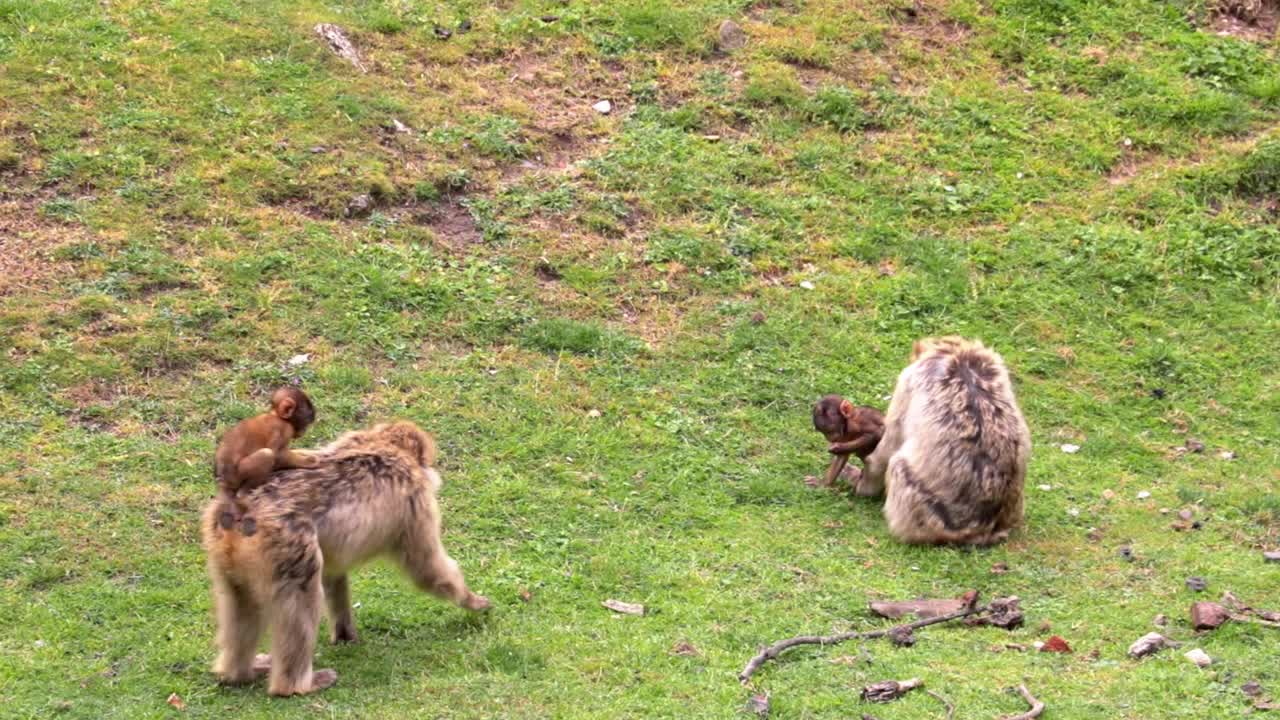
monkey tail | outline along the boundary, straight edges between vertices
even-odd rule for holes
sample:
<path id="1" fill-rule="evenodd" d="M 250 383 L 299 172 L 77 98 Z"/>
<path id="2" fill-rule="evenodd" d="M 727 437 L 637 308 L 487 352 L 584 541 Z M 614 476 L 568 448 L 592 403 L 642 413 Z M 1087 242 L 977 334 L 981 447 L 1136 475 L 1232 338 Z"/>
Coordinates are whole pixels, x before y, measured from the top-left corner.
<path id="1" fill-rule="evenodd" d="M 423 464 L 427 467 L 433 467 L 436 461 L 437 455 L 437 445 L 433 435 L 429 432 L 423 431 L 423 448 L 422 452 L 423 460 Z"/>

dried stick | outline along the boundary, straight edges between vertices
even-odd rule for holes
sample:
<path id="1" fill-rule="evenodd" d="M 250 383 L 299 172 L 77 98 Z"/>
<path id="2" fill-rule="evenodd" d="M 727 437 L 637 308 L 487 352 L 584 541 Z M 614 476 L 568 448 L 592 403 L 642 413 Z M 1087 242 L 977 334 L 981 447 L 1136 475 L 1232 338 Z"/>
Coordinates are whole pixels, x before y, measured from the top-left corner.
<path id="1" fill-rule="evenodd" d="M 855 639 L 876 639 L 886 637 L 893 633 L 908 633 L 920 628 L 969 616 L 991 610 L 989 605 L 979 606 L 892 627 L 873 631 L 859 632 L 852 631 L 828 636 L 799 636 L 779 641 L 763 649 L 749 660 L 739 676 L 740 682 L 745 685 L 753 674 L 766 662 L 776 658 L 784 651 L 797 645 L 814 644 L 822 646 L 832 645 Z"/>
<path id="2" fill-rule="evenodd" d="M 1003 720 L 1032 720 L 1039 717 L 1045 709 L 1045 704 L 1031 695 L 1025 685 L 1020 685 L 1017 689 L 1024 699 L 1031 707 L 1029 711 L 1015 716 L 1009 716 Z"/>
<path id="3" fill-rule="evenodd" d="M 954 711 L 954 706 L 950 702 L 940 695 L 932 691 L 926 689 L 924 692 L 943 703 L 946 707 L 946 715 L 945 720 L 952 720 Z"/>

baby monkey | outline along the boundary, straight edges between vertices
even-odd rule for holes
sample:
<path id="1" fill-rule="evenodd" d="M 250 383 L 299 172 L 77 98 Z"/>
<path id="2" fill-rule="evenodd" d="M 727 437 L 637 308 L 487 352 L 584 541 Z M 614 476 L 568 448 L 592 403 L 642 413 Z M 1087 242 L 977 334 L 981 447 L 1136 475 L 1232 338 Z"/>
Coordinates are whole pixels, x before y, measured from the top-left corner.
<path id="1" fill-rule="evenodd" d="M 835 394 L 822 397 L 813 407 L 813 422 L 815 429 L 824 435 L 831 444 L 828 451 L 834 455 L 824 480 L 827 486 L 833 485 L 846 465 L 850 454 L 857 455 L 865 464 L 867 456 L 875 450 L 883 435 L 885 426 L 884 416 L 880 411 L 868 406 L 855 406 L 847 399 Z"/>
<path id="2" fill-rule="evenodd" d="M 313 467 L 317 461 L 314 456 L 289 449 L 289 444 L 294 438 L 302 436 L 308 426 L 314 422 L 316 414 L 313 403 L 299 388 L 287 386 L 278 389 L 272 394 L 270 411 L 242 421 L 223 436 L 216 451 L 214 472 L 219 488 L 219 494 L 229 509 L 221 513 L 220 522 L 224 529 L 229 529 L 241 520 L 244 514 L 236 499 L 237 493 L 250 490 L 264 483 L 276 469 Z"/>

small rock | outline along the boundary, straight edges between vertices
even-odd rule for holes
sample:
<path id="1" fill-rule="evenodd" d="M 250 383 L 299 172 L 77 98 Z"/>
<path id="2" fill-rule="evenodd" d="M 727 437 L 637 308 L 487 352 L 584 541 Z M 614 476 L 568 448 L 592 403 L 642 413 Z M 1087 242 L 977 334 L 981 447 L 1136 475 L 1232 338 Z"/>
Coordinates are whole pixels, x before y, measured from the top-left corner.
<path id="1" fill-rule="evenodd" d="M 472 29 L 472 21 L 468 18 L 464 18 L 466 19 L 461 20 L 458 26 L 458 33 L 466 33 Z"/>
<path id="2" fill-rule="evenodd" d="M 397 133 L 410 133 L 412 129 L 397 119 L 393 117 L 388 125 L 388 128 Z"/>
<path id="3" fill-rule="evenodd" d="M 1047 484 L 1041 484 L 1037 486 L 1039 490 L 1047 492 L 1052 490 L 1052 486 Z"/>
<path id="4" fill-rule="evenodd" d="M 1230 618 L 1224 606 L 1211 602 L 1197 602 L 1192 605 L 1190 611 L 1193 628 L 1198 631 L 1216 629 Z"/>
<path id="5" fill-rule="evenodd" d="M 1068 454 L 1075 454 L 1080 450 L 1080 446 L 1072 444 L 1064 444 L 1060 446 L 1061 451 Z"/>
<path id="6" fill-rule="evenodd" d="M 1236 454 L 1234 452 L 1227 450 L 1223 450 L 1217 455 L 1220 459 L 1228 461 L 1232 460 L 1236 458 Z"/>
<path id="7" fill-rule="evenodd" d="M 1178 514 L 1179 518 L 1185 521 L 1191 521 L 1194 515 L 1192 511 L 1187 509 L 1182 509 Z"/>
<path id="8" fill-rule="evenodd" d="M 1263 553 L 1264 561 L 1268 563 L 1280 563 L 1280 551 L 1264 551 Z"/>
<path id="9" fill-rule="evenodd" d="M 1131 645 L 1128 650 L 1128 654 L 1132 657 L 1137 658 L 1145 657 L 1165 648 L 1170 647 L 1170 640 L 1159 633 L 1153 632 L 1147 634 L 1140 638 Z"/>
<path id="10" fill-rule="evenodd" d="M 1155 399 L 1159 400 L 1164 399 L 1166 395 L 1166 391 L 1162 388 L 1155 388 L 1151 390 L 1151 396 Z"/>
<path id="11" fill-rule="evenodd" d="M 453 35 L 452 31 L 440 25 L 436 24 L 433 28 L 433 32 L 436 37 L 441 40 L 447 40 Z"/>
<path id="12" fill-rule="evenodd" d="M 1191 452 L 1196 453 L 1203 453 L 1207 447 L 1199 439 L 1189 438 L 1184 443 L 1185 448 Z"/>
<path id="13" fill-rule="evenodd" d="M 1201 592 L 1207 589 L 1207 582 L 1203 577 L 1193 576 L 1187 578 L 1185 582 L 1187 588 L 1195 592 Z"/>
<path id="14" fill-rule="evenodd" d="M 1197 648 L 1189 651 L 1184 656 L 1201 668 L 1207 667 L 1213 663 L 1212 659 L 1202 650 Z"/>
<path id="15" fill-rule="evenodd" d="M 799 285 L 802 289 L 811 290 L 815 289 L 815 285 L 810 281 L 806 280 L 800 282 Z"/>
<path id="16" fill-rule="evenodd" d="M 597 409 L 593 408 L 587 412 L 587 416 L 591 418 L 598 418 L 602 416 L 602 412 Z"/>
<path id="17" fill-rule="evenodd" d="M 345 213 L 347 217 L 363 217 L 367 216 L 372 212 L 373 206 L 373 198 L 368 194 L 363 194 L 353 197 L 347 205 Z"/>
<path id="18" fill-rule="evenodd" d="M 613 108 L 612 104 L 608 99 L 603 99 L 592 105 L 593 109 L 602 114 L 610 114 Z"/>
<path id="19" fill-rule="evenodd" d="M 1067 653 L 1071 653 L 1072 651 L 1068 644 L 1062 637 L 1055 635 L 1048 638 L 1038 650 L 1042 652 Z"/>
<path id="20" fill-rule="evenodd" d="M 532 595 L 530 591 L 526 589 L 521 589 L 518 593 L 519 598 L 522 602 L 527 603 L 532 600 Z"/>
<path id="21" fill-rule="evenodd" d="M 308 363 L 310 359 L 310 354 L 302 353 L 291 357 L 288 361 L 288 365 L 292 367 L 297 367 Z"/>
<path id="22" fill-rule="evenodd" d="M 1151 493 L 1148 491 L 1139 491 L 1136 496 L 1138 500 L 1143 500 L 1147 499 L 1151 497 Z"/>
<path id="23" fill-rule="evenodd" d="M 758 311 L 751 316 L 750 320 L 751 324 L 756 325 L 760 325 L 764 323 L 766 319 L 766 315 L 762 312 Z"/>
<path id="24" fill-rule="evenodd" d="M 33 642 L 33 647 L 38 648 L 36 649 L 42 648 L 46 646 L 46 642 L 39 639 Z"/>
<path id="25" fill-rule="evenodd" d="M 1007 573 L 1010 570 L 1007 564 L 1003 562 L 998 562 L 993 564 L 990 570 L 992 574 L 1002 575 Z"/>
<path id="26" fill-rule="evenodd" d="M 739 49 L 745 46 L 747 42 L 746 34 L 740 26 L 732 20 L 726 19 L 719 25 L 717 48 L 723 52 L 728 52 Z"/>
<path id="27" fill-rule="evenodd" d="M 1103 491 L 1102 496 L 1105 500 L 1109 500 L 1113 499 L 1116 495 L 1114 491 L 1108 489 Z"/>
<path id="28" fill-rule="evenodd" d="M 1120 558 L 1130 562 L 1134 561 L 1135 557 L 1130 546 L 1125 545 L 1118 548 L 1117 553 Z"/>
<path id="29" fill-rule="evenodd" d="M 1153 620 L 1153 624 L 1159 627 L 1163 627 L 1167 625 L 1168 619 L 1166 615 L 1162 614 L 1158 614 Z"/>
<path id="30" fill-rule="evenodd" d="M 1071 508 L 1067 510 L 1067 514 L 1073 517 L 1078 517 L 1080 513 L 1079 509 L 1075 508 Z"/>
<path id="31" fill-rule="evenodd" d="M 1036 640 L 1032 644 L 1032 646 L 1035 650 L 1040 651 L 1045 647 L 1045 642 Z"/>
<path id="32" fill-rule="evenodd" d="M 1160 514 L 1165 515 L 1169 514 L 1172 511 L 1168 508 L 1160 508 L 1158 511 Z"/>
<path id="33" fill-rule="evenodd" d="M 322 154 L 328 151 L 326 147 L 317 145 L 309 148 L 309 152 L 313 154 Z"/>
<path id="34" fill-rule="evenodd" d="M 672 647 L 671 652 L 672 654 L 684 656 L 696 656 L 700 655 L 699 651 L 690 643 L 683 640 L 678 642 Z"/>
<path id="35" fill-rule="evenodd" d="M 1252 680 L 1245 683 L 1241 686 L 1241 690 L 1247 697 L 1257 697 L 1261 695 L 1263 691 L 1262 686 L 1256 680 Z"/>
<path id="36" fill-rule="evenodd" d="M 1123 146 L 1128 147 L 1132 146 L 1132 140 L 1127 137 L 1123 139 Z"/>
<path id="37" fill-rule="evenodd" d="M 543 23 L 551 24 L 558 21 L 560 16 L 554 15 L 544 15 L 539 18 Z"/>

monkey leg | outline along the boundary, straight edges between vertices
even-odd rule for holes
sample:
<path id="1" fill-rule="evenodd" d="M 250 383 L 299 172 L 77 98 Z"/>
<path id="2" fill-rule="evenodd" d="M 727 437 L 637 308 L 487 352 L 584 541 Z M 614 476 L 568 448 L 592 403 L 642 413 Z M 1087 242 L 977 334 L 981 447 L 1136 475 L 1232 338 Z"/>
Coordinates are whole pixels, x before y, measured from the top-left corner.
<path id="1" fill-rule="evenodd" d="M 332 642 L 337 643 L 353 643 L 358 641 L 358 636 L 356 631 L 350 597 L 350 593 L 348 576 L 344 574 L 340 576 L 323 578 L 323 587 L 326 604 L 330 621 Z"/>
<path id="2" fill-rule="evenodd" d="M 239 488 L 240 492 L 246 492 L 262 484 L 269 478 L 277 460 L 277 454 L 270 448 L 261 448 L 240 460 L 236 467 L 236 471 L 240 482 Z"/>
<path id="3" fill-rule="evenodd" d="M 314 467 L 319 462 L 317 457 L 310 453 L 302 451 L 297 451 L 287 448 L 280 453 L 275 454 L 274 459 L 273 469 L 288 469 Z"/>
<path id="4" fill-rule="evenodd" d="M 446 552 L 440 540 L 436 518 L 422 517 L 417 520 L 417 528 L 408 528 L 399 550 L 397 559 L 405 571 L 420 589 L 452 602 L 461 607 L 471 610 L 485 610 L 491 605 L 488 599 L 472 592 L 467 586 L 458 564 Z"/>
<path id="5" fill-rule="evenodd" d="M 933 544 L 953 541 L 951 535 L 931 508 L 940 504 L 920 483 L 907 460 L 909 447 L 902 452 L 894 455 L 887 463 L 886 496 L 884 511 L 890 533 L 902 542 L 910 544 Z"/>
<path id="6" fill-rule="evenodd" d="M 313 661 L 322 601 L 322 592 L 319 561 L 319 551 L 312 538 L 310 547 L 302 548 L 282 562 L 277 563 L 275 585 L 273 596 L 269 693 L 276 696 L 305 694 L 326 688 L 336 683 L 337 673 L 332 669 L 313 670 Z"/>
<path id="7" fill-rule="evenodd" d="M 263 609 L 246 588 L 231 583 L 218 568 L 211 568 L 217 625 L 217 644 L 219 653 L 212 670 L 224 684 L 241 684 L 251 682 L 264 671 L 256 664 L 255 651 L 264 626 Z"/>

